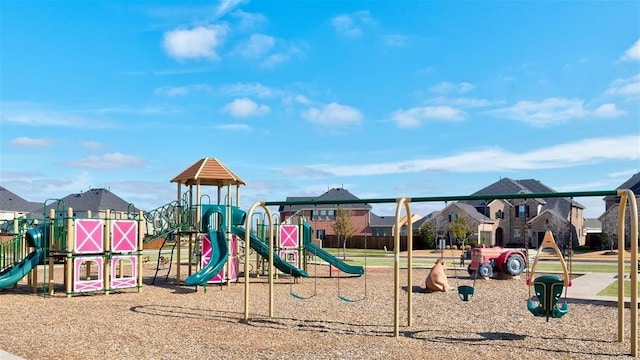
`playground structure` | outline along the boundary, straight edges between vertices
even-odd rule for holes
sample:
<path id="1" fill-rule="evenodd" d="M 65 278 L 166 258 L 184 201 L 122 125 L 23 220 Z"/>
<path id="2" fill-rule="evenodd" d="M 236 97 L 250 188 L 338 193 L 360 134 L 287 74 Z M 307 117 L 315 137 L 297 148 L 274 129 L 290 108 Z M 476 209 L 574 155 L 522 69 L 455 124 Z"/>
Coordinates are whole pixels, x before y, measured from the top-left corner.
<path id="1" fill-rule="evenodd" d="M 24 220 L 14 218 L 13 227 L 16 235 L 12 241 L 2 244 L 1 257 L 0 289 L 14 285 L 24 277 L 28 277 L 28 286 L 33 292 L 37 289 L 38 265 L 45 265 L 42 292 L 53 296 L 55 289 L 54 283 L 55 263 L 64 262 L 64 291 L 67 296 L 89 292 L 101 292 L 108 294 L 115 290 L 135 288 L 139 291 L 142 284 L 140 255 L 142 247 L 142 240 L 140 220 L 132 220 L 120 214 L 107 211 L 92 219 L 90 211 L 87 218 L 74 218 L 72 208 L 65 209 L 60 201 L 58 211 L 51 209 L 48 216 L 42 219 L 30 219 L 29 223 L 38 225 L 27 228 Z"/>
<path id="2" fill-rule="evenodd" d="M 245 183 L 228 169 L 223 180 L 204 179 L 200 177 L 209 159 L 203 159 L 173 179 L 178 185 L 178 201 L 145 214 L 139 214 L 122 220 L 137 224 L 137 247 L 122 249 L 112 243 L 113 231 L 109 229 L 109 236 L 104 236 L 102 247 L 94 244 L 86 248 L 76 248 L 68 229 L 82 227 L 68 213 L 66 218 L 53 217 L 43 226 L 29 227 L 24 234 L 25 244 L 35 249 L 30 252 L 13 251 L 14 263 L 3 262 L 0 283 L 6 286 L 13 280 L 22 278 L 48 260 L 51 275 L 54 261 L 59 258 L 65 260 L 65 289 L 70 286 L 67 296 L 74 294 L 74 278 L 87 291 L 100 291 L 108 293 L 114 289 L 112 279 L 119 277 L 112 271 L 126 264 L 138 268 L 136 285 L 139 289 L 141 243 L 160 237 L 174 238 L 174 249 L 186 241 L 188 245 L 188 273 L 183 284 L 191 286 L 203 286 L 212 281 L 229 284 L 239 280 L 240 261 L 244 258 L 244 320 L 249 321 L 250 272 L 249 249 L 255 250 L 262 258 L 267 259 L 269 288 L 269 316 L 273 317 L 273 304 L 275 269 L 295 277 L 308 277 L 305 267 L 306 252 L 316 255 L 342 271 L 364 275 L 364 269 L 346 264 L 311 242 L 312 232 L 308 223 L 302 220 L 297 225 L 276 223 L 268 206 L 313 204 L 396 203 L 396 223 L 394 229 L 394 314 L 393 335 L 399 337 L 400 311 L 400 232 L 406 224 L 407 238 L 407 289 L 412 289 L 413 252 L 412 245 L 411 203 L 465 200 L 512 199 L 567 197 L 619 196 L 621 207 L 619 214 L 619 246 L 624 246 L 625 222 L 625 211 L 628 201 L 631 221 L 631 265 L 638 263 L 638 216 L 635 195 L 630 190 L 577 192 L 530 193 L 496 195 L 452 196 L 388 199 L 361 199 L 353 200 L 256 202 L 245 212 L 239 208 L 239 186 Z M 528 285 L 535 288 L 539 304 L 531 303 L 527 307 L 534 315 L 560 319 L 569 309 L 557 306 L 556 292 L 564 290 L 571 284 L 565 269 L 563 278 L 528 277 Z M 630 323 L 631 354 L 637 357 L 637 307 L 637 273 L 633 265 L 630 269 L 631 284 Z M 618 289 L 618 342 L 624 340 L 624 282 L 620 282 Z M 114 220 L 108 215 L 100 219 L 105 222 L 87 221 L 86 233 L 99 234 L 101 229 L 111 228 Z M 217 204 L 202 204 L 207 195 L 201 195 L 200 185 L 218 185 Z M 256 224 L 256 231 L 252 231 L 252 218 L 258 208 L 262 208 L 268 223 Z M 91 267 L 100 268 L 102 275 L 90 276 L 91 283 L 82 283 L 81 269 L 84 263 L 85 276 Z M 412 291 L 407 291 L 406 326 L 412 326 Z M 622 247 L 618 261 L 619 279 L 624 278 L 626 267 Z M 182 284 L 180 265 L 176 269 L 176 283 Z M 182 251 L 176 251 L 177 264 L 182 264 Z M 408 223 L 400 223 L 403 207 Z M 35 285 L 35 275 L 29 275 L 29 285 Z M 62 229 L 60 240 L 55 236 L 55 229 Z M 128 279 L 134 277 L 133 269 L 127 276 L 119 276 Z M 232 185 L 236 186 L 235 199 L 231 190 Z M 181 186 L 191 187 L 183 194 Z M 227 187 L 227 194 L 223 199 L 222 190 Z M 73 223 L 65 227 L 61 225 L 64 221 Z M 542 241 L 544 246 L 552 245 L 550 241 Z M 54 232 L 45 231 L 47 227 L 53 228 Z M 75 268 L 76 259 L 80 266 Z"/>

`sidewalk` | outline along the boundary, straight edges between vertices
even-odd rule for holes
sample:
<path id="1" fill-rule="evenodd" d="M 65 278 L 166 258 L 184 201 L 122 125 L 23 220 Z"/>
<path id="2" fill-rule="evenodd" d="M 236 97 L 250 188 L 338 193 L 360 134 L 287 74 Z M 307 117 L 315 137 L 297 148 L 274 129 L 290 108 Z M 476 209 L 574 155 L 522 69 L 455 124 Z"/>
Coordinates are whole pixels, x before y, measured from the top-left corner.
<path id="1" fill-rule="evenodd" d="M 2 350 L 0 350 L 0 360 L 25 360 L 22 358 L 9 353 Z"/>

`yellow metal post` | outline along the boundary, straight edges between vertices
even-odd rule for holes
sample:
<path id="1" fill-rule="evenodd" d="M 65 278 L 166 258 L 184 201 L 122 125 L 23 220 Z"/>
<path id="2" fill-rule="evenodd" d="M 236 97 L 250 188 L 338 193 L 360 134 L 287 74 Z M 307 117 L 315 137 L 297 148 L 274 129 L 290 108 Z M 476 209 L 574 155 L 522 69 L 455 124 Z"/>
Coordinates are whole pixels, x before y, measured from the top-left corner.
<path id="1" fill-rule="evenodd" d="M 111 232 L 110 234 L 111 222 L 111 214 L 110 210 L 106 210 L 106 216 L 104 233 L 103 252 L 103 280 L 104 294 L 108 296 L 111 283 L 110 280 L 110 258 L 108 255 L 111 249 L 110 244 L 110 240 Z M 102 269 L 98 269 L 99 272 Z"/>
<path id="2" fill-rule="evenodd" d="M 75 245 L 75 234 L 74 221 L 72 216 L 67 216 L 67 237 L 65 247 L 66 253 L 64 273 L 65 277 L 64 284 L 65 282 L 65 292 L 67 297 L 70 297 L 72 292 L 72 284 L 73 278 L 72 274 L 73 270 L 73 253 Z M 68 215 L 73 215 L 72 209 L 70 207 L 69 210 Z"/>
<path id="3" fill-rule="evenodd" d="M 144 239 L 143 219 L 144 219 L 142 211 L 139 211 L 138 222 L 138 245 L 137 258 L 137 286 L 138 292 L 141 292 L 143 282 L 142 281 L 142 264 L 141 257 L 144 247 L 143 239 Z"/>
<path id="4" fill-rule="evenodd" d="M 624 254 L 625 250 L 625 233 L 624 224 L 627 200 L 627 193 L 623 190 L 618 190 L 618 195 L 622 198 L 620 198 L 618 218 L 618 310 L 617 318 L 618 320 L 618 342 L 624 342 L 624 306 L 625 302 L 624 295 L 624 288 L 625 258 Z"/>

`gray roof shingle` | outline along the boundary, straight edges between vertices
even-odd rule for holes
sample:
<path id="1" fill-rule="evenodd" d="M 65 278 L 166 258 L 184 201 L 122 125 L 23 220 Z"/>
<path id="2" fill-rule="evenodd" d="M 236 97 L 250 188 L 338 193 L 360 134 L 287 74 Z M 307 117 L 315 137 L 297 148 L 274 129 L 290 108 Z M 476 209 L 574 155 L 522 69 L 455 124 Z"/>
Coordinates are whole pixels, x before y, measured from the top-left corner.
<path id="1" fill-rule="evenodd" d="M 65 209 L 70 207 L 74 209 L 74 211 L 80 211 L 82 212 L 91 211 L 96 214 L 100 211 L 109 210 L 121 212 L 138 212 L 139 210 L 134 206 L 116 195 L 107 189 L 101 188 L 96 188 L 84 192 L 68 195 L 60 200 Z M 47 203 L 47 212 L 51 209 L 57 209 L 58 202 Z M 40 207 L 36 212 L 36 214 L 44 214 L 44 208 Z"/>
<path id="2" fill-rule="evenodd" d="M 42 203 L 28 201 L 14 193 L 5 188 L 0 186 L 0 210 L 6 211 L 29 212 L 34 210 L 42 206 Z"/>
<path id="3" fill-rule="evenodd" d="M 628 189 L 632 191 L 636 196 L 640 195 L 640 171 L 632 176 L 618 187 L 615 189 Z M 620 202 L 620 197 L 618 196 L 608 196 L 603 199 L 606 201 L 611 201 Z"/>
<path id="4" fill-rule="evenodd" d="M 335 201 L 337 202 L 343 200 L 359 200 L 359 198 L 352 194 L 348 190 L 341 188 L 332 188 L 323 194 L 317 197 L 287 197 L 286 201 Z M 282 205 L 279 207 L 279 211 L 297 211 L 305 209 L 314 209 L 319 208 L 330 209 L 334 209 L 339 206 L 335 204 L 310 204 L 306 205 Z M 339 207 L 345 209 L 363 209 L 370 210 L 372 205 L 364 204 L 340 204 Z"/>

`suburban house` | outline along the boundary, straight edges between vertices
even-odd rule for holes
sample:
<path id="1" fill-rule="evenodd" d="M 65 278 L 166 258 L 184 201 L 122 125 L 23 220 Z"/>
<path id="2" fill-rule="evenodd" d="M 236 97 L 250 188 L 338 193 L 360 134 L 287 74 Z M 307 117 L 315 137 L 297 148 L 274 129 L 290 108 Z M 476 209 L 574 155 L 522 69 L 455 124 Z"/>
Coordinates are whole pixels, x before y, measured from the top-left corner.
<path id="1" fill-rule="evenodd" d="M 283 222 L 290 222 L 297 223 L 298 216 L 302 216 L 305 220 L 309 222 L 315 231 L 315 238 L 324 239 L 326 235 L 335 235 L 332 226 L 335 219 L 335 215 L 338 209 L 348 210 L 350 214 L 353 231 L 353 236 L 366 235 L 371 235 L 371 220 L 370 216 L 371 212 L 371 205 L 355 203 L 357 204 L 343 204 L 339 205 L 333 204 L 283 205 L 279 206 L 279 214 Z M 332 188 L 323 194 L 317 197 L 287 197 L 285 201 L 328 201 L 357 200 L 359 199 L 344 188 Z"/>
<path id="2" fill-rule="evenodd" d="M 21 217 L 37 209 L 42 206 L 42 203 L 28 201 L 5 188 L 0 186 L 0 221 L 12 220 L 16 217 Z"/>
<path id="3" fill-rule="evenodd" d="M 72 208 L 75 217 L 83 218 L 87 218 L 90 211 L 93 218 L 101 214 L 102 217 L 107 210 L 120 216 L 125 216 L 126 213 L 136 214 L 139 210 L 131 203 L 127 202 L 107 189 L 101 188 L 96 188 L 78 193 L 70 194 L 57 201 L 50 201 L 46 203 L 46 210 L 42 203 L 39 209 L 35 210 L 31 217 L 41 217 L 46 212 L 48 215 L 52 208 L 56 212 L 56 216 L 67 216 L 67 208 Z"/>
<path id="4" fill-rule="evenodd" d="M 609 246 L 612 244 L 608 241 L 613 241 L 614 246 L 616 246 L 619 232 L 618 225 L 618 217 L 620 205 L 620 196 L 608 196 L 604 198 L 605 204 L 605 211 L 598 219 L 601 223 L 602 233 L 604 237 L 603 242 L 603 246 Z M 628 189 L 632 190 L 636 197 L 636 202 L 640 202 L 640 172 L 638 172 L 618 187 L 617 189 Z M 625 246 L 630 246 L 630 215 L 629 206 L 626 207 L 625 236 Z"/>
<path id="5" fill-rule="evenodd" d="M 35 219 L 43 219 L 53 209 L 57 216 L 66 216 L 68 207 L 72 207 L 75 217 L 87 218 L 90 211 L 93 217 L 99 216 L 104 216 L 105 211 L 109 210 L 115 214 L 112 216 L 126 216 L 125 213 L 137 213 L 139 210 L 132 204 L 127 202 L 107 189 L 100 188 L 90 189 L 87 191 L 69 195 L 59 200 L 50 200 L 45 203 L 41 202 L 29 202 L 0 186 L 0 221 L 4 222 L 4 226 L 0 226 L 1 231 L 9 231 L 8 223 L 12 221 L 16 212 L 18 217 L 27 217 Z"/>
<path id="6" fill-rule="evenodd" d="M 464 217 L 473 234 L 471 240 L 487 246 L 526 246 L 537 247 L 544 236 L 545 231 L 549 230 L 553 232 L 556 240 L 560 246 L 567 246 L 571 240 L 573 246 L 584 245 L 585 237 L 582 230 L 584 220 L 583 216 L 584 206 L 568 198 L 549 198 L 501 199 L 498 195 L 556 192 L 536 179 L 514 180 L 507 178 L 503 178 L 498 181 L 478 191 L 471 195 L 497 195 L 495 199 L 483 200 L 460 201 L 448 204 L 444 209 L 435 214 L 430 215 L 429 221 L 435 226 L 439 237 L 448 238 L 447 230 L 451 222 L 455 221 L 457 217 Z"/>

